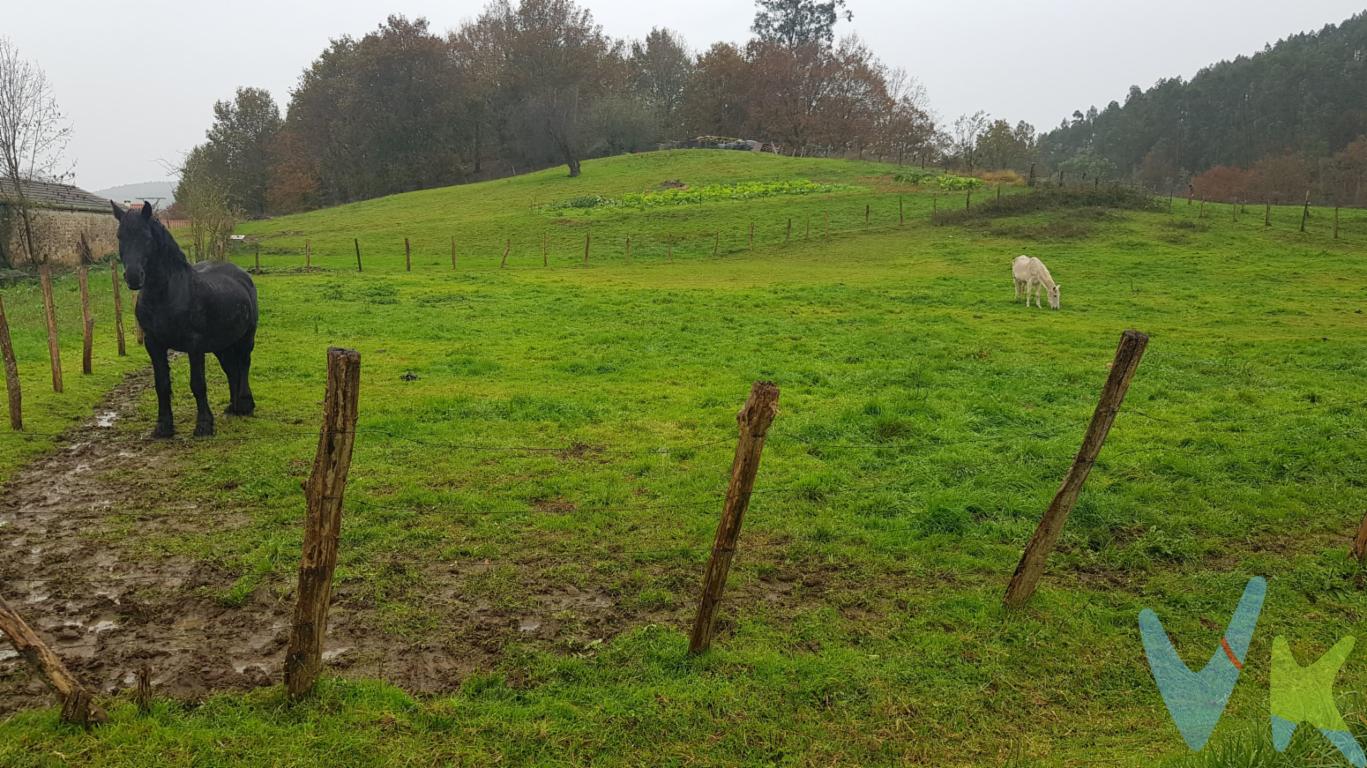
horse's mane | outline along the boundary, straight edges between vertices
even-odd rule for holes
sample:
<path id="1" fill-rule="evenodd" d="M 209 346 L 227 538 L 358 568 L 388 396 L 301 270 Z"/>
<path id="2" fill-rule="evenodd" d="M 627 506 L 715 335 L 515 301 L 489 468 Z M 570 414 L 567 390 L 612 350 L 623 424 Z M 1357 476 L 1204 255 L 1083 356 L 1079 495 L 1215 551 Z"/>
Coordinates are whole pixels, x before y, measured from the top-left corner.
<path id="1" fill-rule="evenodd" d="M 167 228 L 163 225 L 159 219 L 154 216 L 147 221 L 154 239 L 165 253 L 179 263 L 189 265 L 188 259 Z"/>

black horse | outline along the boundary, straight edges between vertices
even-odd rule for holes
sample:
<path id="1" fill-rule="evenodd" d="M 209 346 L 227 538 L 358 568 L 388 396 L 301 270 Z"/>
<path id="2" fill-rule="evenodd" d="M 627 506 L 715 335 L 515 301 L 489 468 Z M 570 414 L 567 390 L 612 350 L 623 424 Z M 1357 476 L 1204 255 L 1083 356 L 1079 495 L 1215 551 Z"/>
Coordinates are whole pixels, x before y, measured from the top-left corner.
<path id="1" fill-rule="evenodd" d="M 258 317 L 257 295 L 252 279 L 242 270 L 231 263 L 204 263 L 191 265 L 169 232 L 152 214 L 152 206 L 144 201 L 140 214 L 131 214 L 111 201 L 118 226 L 119 251 L 129 289 L 140 290 L 136 313 L 152 363 L 158 403 L 157 424 L 152 436 L 164 438 L 174 435 L 168 350 L 187 352 L 190 363 L 190 386 L 197 405 L 196 437 L 214 434 L 214 416 L 207 402 L 204 366 L 206 352 L 215 354 L 228 379 L 230 399 L 226 414 L 252 416 L 255 406 L 248 379 Z"/>

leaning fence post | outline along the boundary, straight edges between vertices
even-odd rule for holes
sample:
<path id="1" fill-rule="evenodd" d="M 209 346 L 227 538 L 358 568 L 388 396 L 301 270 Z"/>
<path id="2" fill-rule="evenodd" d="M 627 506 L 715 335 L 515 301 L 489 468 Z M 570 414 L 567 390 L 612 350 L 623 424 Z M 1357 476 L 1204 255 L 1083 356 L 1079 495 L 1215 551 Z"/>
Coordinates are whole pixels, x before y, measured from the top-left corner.
<path id="1" fill-rule="evenodd" d="M 714 258 L 718 256 L 719 252 L 719 244 L 720 234 L 719 230 L 715 233 L 714 240 L 714 245 L 713 254 Z"/>
<path id="2" fill-rule="evenodd" d="M 355 250 L 356 260 L 358 272 L 362 272 L 361 250 L 359 246 L 359 240 L 355 238 L 353 241 Z"/>
<path id="3" fill-rule="evenodd" d="M 1300 227 L 1300 232 L 1305 233 L 1309 212 L 1311 192 L 1307 190 L 1305 197 L 1301 222 Z"/>
<path id="4" fill-rule="evenodd" d="M 3 297 L 0 297 L 0 352 L 3 356 L 5 370 L 9 412 L 11 426 L 14 431 L 22 431 L 22 399 L 16 359 L 14 353 L 8 324 L 4 309 Z"/>
<path id="5" fill-rule="evenodd" d="M 28 662 L 63 700 L 61 720 L 88 728 L 91 724 L 107 722 L 107 715 L 93 700 L 91 692 L 79 683 L 65 666 L 59 657 L 44 643 L 22 617 L 18 615 L 4 599 L 0 597 L 0 631 L 7 635 L 21 658 Z"/>
<path id="6" fill-rule="evenodd" d="M 305 488 L 307 514 L 293 623 L 284 666 L 285 685 L 290 698 L 298 699 L 311 691 L 319 674 L 339 538 L 343 497 L 355 438 L 360 371 L 360 355 L 354 350 L 329 347 L 327 383 L 322 426 L 313 467 Z"/>
<path id="7" fill-rule="evenodd" d="M 405 263 L 406 271 L 411 272 L 411 247 L 409 238 L 404 238 L 405 254 Z"/>
<path id="8" fill-rule="evenodd" d="M 116 332 L 117 352 L 119 356 L 126 356 L 125 335 L 122 313 L 122 305 L 119 275 L 119 261 L 116 256 L 111 262 L 111 271 L 114 313 L 114 323 Z"/>
<path id="9" fill-rule="evenodd" d="M 40 278 L 41 290 L 43 297 L 53 388 L 55 392 L 59 393 L 63 392 L 63 383 L 55 313 L 51 273 L 49 265 L 45 263 L 40 266 Z"/>
<path id="10" fill-rule="evenodd" d="M 584 267 L 589 264 L 591 241 L 591 229 L 586 231 L 585 244 L 583 261 Z"/>
<path id="11" fill-rule="evenodd" d="M 84 375 L 90 375 L 92 371 L 93 335 L 94 320 L 91 314 L 88 281 L 88 268 L 83 264 L 77 269 L 77 274 L 82 313 L 83 339 L 82 371 Z"/>
<path id="12" fill-rule="evenodd" d="M 757 381 L 753 385 L 746 403 L 737 415 L 739 435 L 723 512 L 704 577 L 698 609 L 690 638 L 689 653 L 695 654 L 703 653 L 709 648 L 715 627 L 716 614 L 735 552 L 736 544 L 748 506 L 768 429 L 776 415 L 779 389 L 773 382 Z"/>
<path id="13" fill-rule="evenodd" d="M 1111 369 L 1081 446 L 1074 461 L 1025 550 L 1008 586 L 1004 601 L 1008 607 L 1018 607 L 1030 599 L 1041 577 L 1048 557 L 1056 544 L 1068 516 L 1104 443 L 1148 342 L 1148 335 L 1127 329 L 1122 335 Z"/>
<path id="14" fill-rule="evenodd" d="M 511 241 L 509 237 L 505 243 L 505 247 L 500 264 L 500 269 L 506 268 L 506 264 L 511 247 Z"/>

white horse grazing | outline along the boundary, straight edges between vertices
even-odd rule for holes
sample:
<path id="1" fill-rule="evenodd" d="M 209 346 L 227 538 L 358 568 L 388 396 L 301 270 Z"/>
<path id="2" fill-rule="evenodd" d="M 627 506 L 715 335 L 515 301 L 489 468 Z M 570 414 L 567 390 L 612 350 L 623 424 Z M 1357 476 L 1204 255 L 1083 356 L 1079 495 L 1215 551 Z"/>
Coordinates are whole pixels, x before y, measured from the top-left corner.
<path id="1" fill-rule="evenodd" d="M 1049 303 L 1052 309 L 1056 310 L 1060 308 L 1060 287 L 1053 279 L 1044 263 L 1038 258 L 1022 255 L 1015 258 L 1012 263 L 1012 270 L 1017 300 L 1024 294 L 1027 308 L 1034 293 L 1036 307 L 1042 307 L 1040 300 L 1040 289 L 1047 291 Z"/>

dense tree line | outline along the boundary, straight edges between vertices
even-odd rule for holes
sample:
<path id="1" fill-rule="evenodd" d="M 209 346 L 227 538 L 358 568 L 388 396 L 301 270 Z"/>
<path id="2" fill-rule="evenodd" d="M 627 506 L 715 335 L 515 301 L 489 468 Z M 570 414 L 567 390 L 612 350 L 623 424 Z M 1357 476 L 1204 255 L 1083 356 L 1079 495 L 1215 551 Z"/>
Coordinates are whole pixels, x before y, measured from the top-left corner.
<path id="1" fill-rule="evenodd" d="M 1359 14 L 1340 25 L 1329 25 L 1318 32 L 1294 35 L 1252 56 L 1243 56 L 1205 68 L 1190 80 L 1164 79 L 1146 91 L 1132 86 L 1123 104 L 1113 101 L 1102 110 L 1079 111 L 1039 139 L 1041 159 L 1050 166 L 1090 177 L 1135 178 L 1155 188 L 1182 188 L 1193 175 L 1220 166 L 1248 171 L 1259 165 L 1259 189 L 1302 195 L 1313 184 L 1322 195 L 1345 183 L 1322 173 L 1323 159 L 1331 158 L 1367 132 L 1367 14 Z"/>
<path id="2" fill-rule="evenodd" d="M 923 163 L 935 157 L 943 140 L 926 106 L 924 90 L 906 73 L 885 67 L 856 37 L 837 39 L 834 28 L 839 18 L 851 18 L 843 0 L 758 0 L 752 40 L 742 46 L 719 42 L 698 55 L 672 30 L 655 29 L 641 41 L 621 41 L 606 35 L 588 10 L 569 0 L 494 0 L 473 20 L 442 36 L 422 20 L 393 16 L 368 35 L 335 39 L 301 76 L 283 116 L 264 91 L 241 88 L 233 101 L 217 103 L 207 141 L 187 156 L 185 179 L 215 186 L 207 195 L 184 189 L 180 199 L 223 200 L 239 215 L 259 216 L 516 173 L 558 164 L 578 176 L 583 158 L 655 148 L 699 136 L 754 138 L 797 155 L 853 155 Z"/>

